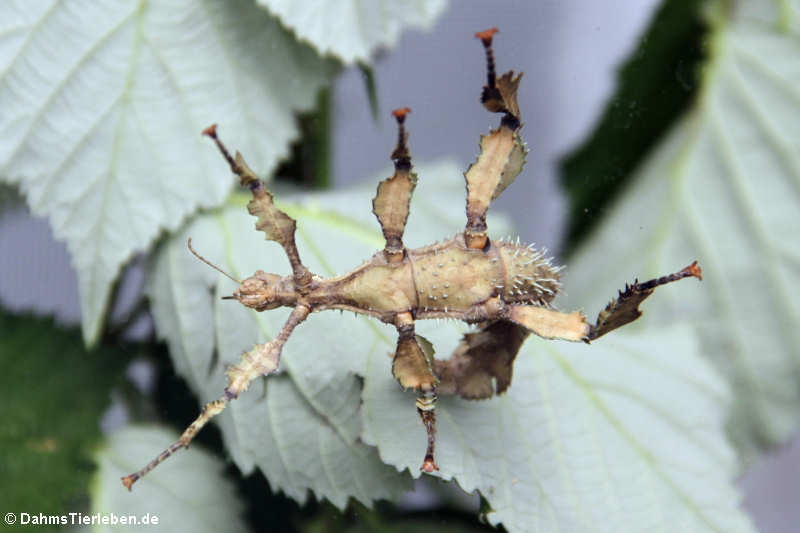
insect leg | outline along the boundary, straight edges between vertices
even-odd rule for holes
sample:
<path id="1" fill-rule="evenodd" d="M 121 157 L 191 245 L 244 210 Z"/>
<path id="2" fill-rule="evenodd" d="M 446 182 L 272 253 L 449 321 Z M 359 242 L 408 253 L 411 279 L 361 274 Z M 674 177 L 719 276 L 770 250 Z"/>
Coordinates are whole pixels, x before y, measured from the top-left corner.
<path id="1" fill-rule="evenodd" d="M 515 77 L 512 70 L 497 78 L 495 74 L 494 56 L 491 48 L 493 35 L 498 30 L 492 29 L 475 34 L 482 42 L 486 51 L 487 61 L 487 84 L 483 88 L 481 101 L 489 111 L 504 113 L 500 127 L 481 137 L 480 146 L 480 153 L 476 162 L 472 164 L 465 174 L 467 193 L 465 240 L 467 247 L 475 249 L 484 249 L 488 239 L 487 235 L 486 214 L 490 204 L 506 187 L 512 183 L 523 167 L 527 151 L 518 131 L 521 126 L 519 110 L 517 102 L 517 92 L 521 74 Z"/>
<path id="2" fill-rule="evenodd" d="M 157 466 L 181 448 L 187 447 L 201 429 L 214 417 L 222 412 L 230 401 L 234 399 L 241 393 L 247 390 L 251 382 L 258 377 L 269 374 L 277 369 L 282 349 L 294 328 L 304 320 L 309 315 L 309 308 L 303 305 L 298 305 L 292 312 L 277 337 L 268 343 L 256 345 L 251 351 L 244 353 L 239 363 L 227 370 L 228 384 L 222 397 L 205 405 L 200 415 L 184 431 L 181 437 L 140 470 L 121 478 L 123 485 L 130 490 L 135 482 Z"/>
<path id="3" fill-rule="evenodd" d="M 456 394 L 467 399 L 485 399 L 504 392 L 511 383 L 513 363 L 522 344 L 529 334 L 527 329 L 506 320 L 497 320 L 484 325 L 479 331 L 465 334 L 451 357 L 443 360 L 439 359 L 435 360 L 435 374 L 439 381 L 438 390 L 439 394 Z"/>
<path id="4" fill-rule="evenodd" d="M 619 291 L 618 297 L 610 301 L 603 311 L 599 313 L 595 324 L 590 327 L 587 337 L 587 341 L 593 340 L 611 331 L 637 319 L 642 313 L 638 307 L 658 286 L 689 277 L 695 277 L 702 280 L 702 271 L 696 261 L 676 273 L 640 283 L 636 279 L 632 285 L 627 285 L 623 291 Z"/>
<path id="5" fill-rule="evenodd" d="M 505 318 L 544 338 L 588 342 L 637 319 L 642 313 L 638 306 L 655 291 L 655 287 L 689 277 L 696 277 L 702 280 L 702 271 L 696 262 L 675 273 L 641 283 L 635 281 L 633 285 L 626 285 L 625 289 L 600 312 L 594 325 L 588 324 L 580 312 L 564 313 L 534 305 L 508 305 L 504 312 Z"/>
<path id="6" fill-rule="evenodd" d="M 433 373 L 433 348 L 427 340 L 415 334 L 414 322 L 410 313 L 406 312 L 398 314 L 395 324 L 399 334 L 396 352 L 393 360 L 392 371 L 394 376 L 403 387 L 415 389 L 418 393 L 416 404 L 417 410 L 425 427 L 427 435 L 427 448 L 425 458 L 420 469 L 428 473 L 438 470 L 434 457 L 436 423 L 435 414 L 436 391 L 437 381 Z"/>
<path id="7" fill-rule="evenodd" d="M 419 470 L 429 473 L 440 470 L 436 464 L 434 458 L 436 422 L 435 415 L 435 405 L 437 398 L 435 387 L 430 390 L 421 391 L 416 401 L 417 410 L 426 429 L 427 437 L 427 445 L 425 458 Z"/>
<path id="8" fill-rule="evenodd" d="M 406 115 L 410 112 L 409 108 L 397 109 L 392 112 L 398 123 L 398 142 L 391 155 L 395 168 L 395 173 L 380 183 L 373 201 L 373 212 L 378 219 L 386 242 L 384 252 L 387 262 L 393 263 L 402 261 L 404 256 L 404 247 L 402 239 L 409 212 L 410 199 L 417 182 L 417 175 L 411 172 L 411 158 L 407 144 L 407 133 L 404 126 Z"/>
<path id="9" fill-rule="evenodd" d="M 505 314 L 507 319 L 546 339 L 558 339 L 572 341 L 580 341 L 585 340 L 589 337 L 590 328 L 581 312 L 565 313 L 535 305 L 511 305 L 506 307 Z"/>
<path id="10" fill-rule="evenodd" d="M 249 189 L 254 197 L 248 204 L 248 212 L 257 217 L 256 228 L 265 233 L 267 239 L 277 242 L 284 248 L 291 266 L 295 285 L 301 293 L 305 293 L 310 289 L 312 274 L 301 262 L 295 240 L 296 221 L 274 205 L 273 196 L 263 183 L 247 165 L 239 152 L 233 158 L 216 134 L 216 124 L 204 129 L 203 134 L 212 138 L 234 173 L 239 176 L 241 186 Z"/>

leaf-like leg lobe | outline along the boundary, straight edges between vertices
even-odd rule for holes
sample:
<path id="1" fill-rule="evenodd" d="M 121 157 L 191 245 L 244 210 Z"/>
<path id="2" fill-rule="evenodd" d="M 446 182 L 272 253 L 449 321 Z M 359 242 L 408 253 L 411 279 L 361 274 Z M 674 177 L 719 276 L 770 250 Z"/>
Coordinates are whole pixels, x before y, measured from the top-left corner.
<path id="1" fill-rule="evenodd" d="M 417 176 L 411 170 L 411 158 L 407 144 L 407 134 L 404 127 L 405 116 L 410 112 L 409 107 L 392 111 L 398 123 L 398 142 L 391 156 L 394 161 L 395 173 L 380 183 L 373 201 L 373 212 L 378 219 L 386 242 L 384 252 L 387 262 L 394 263 L 402 261 L 404 254 L 404 247 L 402 239 L 409 213 L 410 200 L 417 182 Z"/>
<path id="2" fill-rule="evenodd" d="M 399 335 L 397 347 L 392 366 L 393 375 L 404 388 L 411 388 L 418 391 L 419 395 L 416 401 L 416 407 L 427 433 L 427 446 L 425 458 L 420 470 L 430 473 L 439 469 L 435 462 L 434 457 L 436 424 L 435 411 L 437 381 L 433 373 L 434 355 L 431 343 L 414 332 L 414 322 L 410 312 L 405 312 L 397 314 L 396 325 Z"/>
<path id="3" fill-rule="evenodd" d="M 490 323 L 477 332 L 467 333 L 449 359 L 435 361 L 435 373 L 440 382 L 437 389 L 440 394 L 457 394 L 467 399 L 484 399 L 504 392 L 511 383 L 514 360 L 529 331 L 526 328 L 505 320 L 499 320 Z"/>

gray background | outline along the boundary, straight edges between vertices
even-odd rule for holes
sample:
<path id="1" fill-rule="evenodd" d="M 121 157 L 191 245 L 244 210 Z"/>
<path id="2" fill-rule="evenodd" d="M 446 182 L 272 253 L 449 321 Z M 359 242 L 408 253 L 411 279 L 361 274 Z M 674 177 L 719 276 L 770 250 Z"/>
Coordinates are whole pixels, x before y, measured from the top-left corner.
<path id="1" fill-rule="evenodd" d="M 409 106 L 414 110 L 409 120 L 411 152 L 417 161 L 453 157 L 464 169 L 475 159 L 479 134 L 494 126 L 496 118 L 483 111 L 476 101 L 484 78 L 484 56 L 479 42 L 473 38 L 473 32 L 497 25 L 501 32 L 494 41 L 499 73 L 511 68 L 525 72 L 519 100 L 525 123 L 523 134 L 531 150 L 525 172 L 517 179 L 512 194 L 505 193 L 493 207 L 509 211 L 524 240 L 558 250 L 566 203 L 556 183 L 556 159 L 590 131 L 614 85 L 615 66 L 629 54 L 657 3 L 653 0 L 637 0 L 594 2 L 589 0 L 518 2 L 482 2 L 462 0 L 453 4 L 430 32 L 406 31 L 396 49 L 378 55 L 375 68 L 381 117 L 377 123 L 372 119 L 360 73 L 354 69 L 344 71 L 333 91 L 334 115 L 333 172 L 337 186 L 377 177 L 389 167 L 388 155 L 397 135 L 388 113 L 392 108 Z M 54 242 L 46 221 L 31 218 L 23 208 L 10 210 L 0 215 L 0 300 L 8 307 L 56 315 L 64 323 L 78 323 L 79 317 L 76 277 L 63 244 Z M 745 493 L 744 505 L 762 532 L 799 531 L 800 506 L 795 505 L 800 484 L 800 446 L 795 443 L 755 464 L 739 482 Z M 141 283 L 141 269 L 130 269 L 123 282 L 124 293 L 136 293 Z"/>

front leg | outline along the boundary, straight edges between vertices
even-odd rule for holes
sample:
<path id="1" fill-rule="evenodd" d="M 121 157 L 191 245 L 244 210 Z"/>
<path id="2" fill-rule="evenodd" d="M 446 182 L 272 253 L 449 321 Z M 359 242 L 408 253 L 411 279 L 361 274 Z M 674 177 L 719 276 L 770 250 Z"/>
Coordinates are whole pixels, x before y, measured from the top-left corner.
<path id="1" fill-rule="evenodd" d="M 296 221 L 275 206 L 273 196 L 263 183 L 247 165 L 242 155 L 238 152 L 233 157 L 216 134 L 216 124 L 204 129 L 203 134 L 209 136 L 215 143 L 232 170 L 240 179 L 240 185 L 249 189 L 252 194 L 252 198 L 248 205 L 248 211 L 257 218 L 256 229 L 263 232 L 268 240 L 275 241 L 283 247 L 292 268 L 295 286 L 300 293 L 305 294 L 310 291 L 313 275 L 301 261 L 295 239 Z"/>
<path id="2" fill-rule="evenodd" d="M 393 375 L 404 388 L 411 388 L 418 392 L 416 403 L 417 410 L 426 430 L 428 440 L 426 454 L 420 470 L 430 473 L 439 469 L 435 462 L 434 457 L 436 423 L 435 412 L 437 381 L 433 373 L 433 366 L 434 362 L 432 346 L 424 339 L 416 335 L 413 317 L 409 311 L 397 315 L 395 322 L 399 336 L 392 367 Z"/>
<path id="3" fill-rule="evenodd" d="M 172 444 L 142 469 L 122 478 L 123 485 L 130 490 L 135 482 L 157 466 L 178 450 L 187 447 L 201 429 L 214 417 L 222 412 L 229 402 L 248 389 L 250 384 L 254 379 L 274 372 L 278 367 L 282 349 L 294 328 L 308 317 L 310 310 L 307 306 L 300 304 L 292 312 L 278 335 L 270 342 L 256 345 L 252 350 L 243 354 L 239 364 L 232 366 L 227 370 L 228 384 L 222 397 L 205 405 L 201 413 L 194 422 L 185 429 L 179 440 Z"/>

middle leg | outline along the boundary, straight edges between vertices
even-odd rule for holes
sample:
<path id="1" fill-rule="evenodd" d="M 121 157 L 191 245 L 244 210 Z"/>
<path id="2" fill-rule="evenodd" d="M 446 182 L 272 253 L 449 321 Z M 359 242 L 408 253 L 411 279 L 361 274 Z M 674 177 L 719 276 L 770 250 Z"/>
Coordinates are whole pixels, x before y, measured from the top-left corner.
<path id="1" fill-rule="evenodd" d="M 392 367 L 393 375 L 404 388 L 411 388 L 418 392 L 416 403 L 417 410 L 426 430 L 427 436 L 427 447 L 425 457 L 420 470 L 430 473 L 439 469 L 434 460 L 435 436 L 436 428 L 435 405 L 437 398 L 436 390 L 437 380 L 433 373 L 434 361 L 432 346 L 424 339 L 416 335 L 413 317 L 409 311 L 397 315 L 395 325 L 398 331 L 398 341 Z"/>

